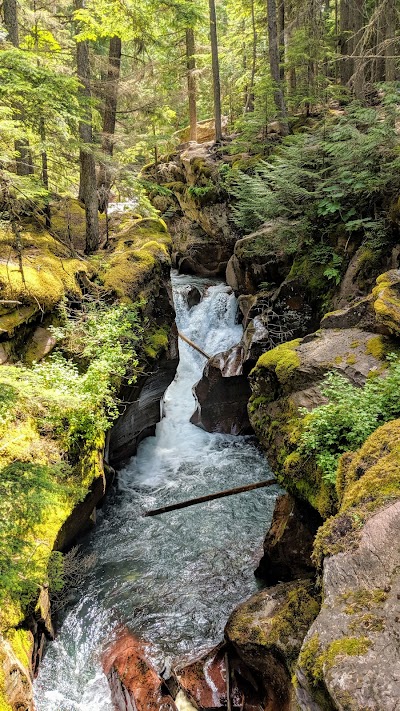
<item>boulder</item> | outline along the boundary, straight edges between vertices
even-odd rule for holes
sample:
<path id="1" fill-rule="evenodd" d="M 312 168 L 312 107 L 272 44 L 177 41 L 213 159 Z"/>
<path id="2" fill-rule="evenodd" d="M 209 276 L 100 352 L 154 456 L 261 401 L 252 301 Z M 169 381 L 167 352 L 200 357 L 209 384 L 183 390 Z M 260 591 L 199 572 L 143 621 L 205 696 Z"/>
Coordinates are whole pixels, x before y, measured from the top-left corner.
<path id="1" fill-rule="evenodd" d="M 177 711 L 177 708 L 163 681 L 148 659 L 144 643 L 133 635 L 127 630 L 122 630 L 116 640 L 103 656 L 103 668 L 110 685 L 113 703 L 116 711 L 148 711 L 152 709 L 156 711 Z"/>
<path id="2" fill-rule="evenodd" d="M 247 404 L 251 393 L 247 375 L 243 371 L 243 350 L 242 346 L 236 346 L 229 351 L 216 355 L 208 361 L 204 369 L 202 377 L 194 387 L 193 390 L 196 401 L 196 410 L 191 419 L 192 423 L 210 432 L 216 432 L 239 435 L 250 434 L 252 430 L 247 413 Z"/>
<path id="3" fill-rule="evenodd" d="M 294 498 L 288 494 L 282 494 L 276 501 L 271 525 L 264 541 L 264 553 L 255 574 L 261 578 L 269 585 L 301 578 L 309 577 L 315 573 L 315 567 L 311 559 L 315 535 L 322 521 L 319 515 L 306 503 Z"/>
<path id="4" fill-rule="evenodd" d="M 269 461 L 279 481 L 294 496 L 308 502 L 325 518 L 336 511 L 337 496 L 334 488 L 325 481 L 313 457 L 303 457 L 297 447 L 301 434 L 304 415 L 301 408 L 311 410 L 327 401 L 321 393 L 320 385 L 327 372 L 334 371 L 343 374 L 353 385 L 362 386 L 371 372 L 382 373 L 385 369 L 384 354 L 388 344 L 386 337 L 351 327 L 345 330 L 323 329 L 302 339 L 297 339 L 280 345 L 261 356 L 251 374 L 252 395 L 248 406 L 250 422 L 261 443 L 268 452 Z"/>
<path id="5" fill-rule="evenodd" d="M 360 329 L 372 332 L 388 333 L 387 329 L 379 328 L 377 323 L 373 305 L 373 299 L 372 294 L 368 296 L 356 301 L 351 305 L 341 309 L 325 314 L 321 321 L 321 328 L 326 329 L 344 329 L 356 327 Z"/>
<path id="6" fill-rule="evenodd" d="M 350 546 L 343 551 L 325 558 L 323 569 L 324 600 L 320 613 L 308 632 L 301 651 L 296 672 L 296 699 L 301 710 L 322 710 L 327 708 L 356 711 L 393 711 L 397 708 L 400 695 L 400 648 L 396 624 L 400 618 L 400 501 L 395 501 L 373 515 L 363 527 L 357 547 Z"/>
<path id="7" fill-rule="evenodd" d="M 35 361 L 38 362 L 41 360 L 52 351 L 56 344 L 57 340 L 50 330 L 39 325 L 35 330 L 31 340 L 25 353 L 25 362 L 31 363 Z"/>
<path id="8" fill-rule="evenodd" d="M 263 704 L 262 708 L 285 710 L 294 709 L 291 675 L 305 636 L 309 628 L 319 611 L 319 603 L 315 596 L 312 581 L 298 581 L 293 583 L 283 583 L 257 593 L 241 605 L 231 614 L 225 629 L 225 637 L 234 648 L 245 666 L 249 669 L 259 689 L 259 694 Z"/>
<path id="9" fill-rule="evenodd" d="M 201 291 L 195 286 L 189 285 L 184 294 L 185 296 L 188 307 L 190 309 L 199 304 L 202 298 Z"/>
<path id="10" fill-rule="evenodd" d="M 291 258 L 282 247 L 276 249 L 274 243 L 282 230 L 283 224 L 279 221 L 263 225 L 262 229 L 236 241 L 234 253 L 228 263 L 226 273 L 226 281 L 237 293 L 252 294 L 256 292 L 262 284 L 277 285 L 281 283 L 289 273 L 291 264 Z"/>

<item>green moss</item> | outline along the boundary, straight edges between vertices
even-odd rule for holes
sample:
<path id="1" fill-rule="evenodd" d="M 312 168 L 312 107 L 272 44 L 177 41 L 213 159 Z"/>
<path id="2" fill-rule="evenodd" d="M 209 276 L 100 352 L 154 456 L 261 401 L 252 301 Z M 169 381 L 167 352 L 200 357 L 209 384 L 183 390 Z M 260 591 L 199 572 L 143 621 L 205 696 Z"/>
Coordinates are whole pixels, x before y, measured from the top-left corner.
<path id="1" fill-rule="evenodd" d="M 319 636 L 315 634 L 304 644 L 299 656 L 298 665 L 304 672 L 312 687 L 318 687 L 323 682 L 325 673 L 337 664 L 338 658 L 348 656 L 361 656 L 367 652 L 371 644 L 370 640 L 366 637 L 344 637 L 332 641 L 324 651 L 322 648 Z"/>
<path id="2" fill-rule="evenodd" d="M 311 592 L 309 583 L 305 582 L 300 584 L 294 589 L 289 591 L 285 602 L 279 610 L 274 615 L 271 619 L 271 624 L 266 634 L 265 643 L 268 646 L 274 645 L 278 647 L 283 647 L 285 651 L 285 656 L 290 670 L 298 656 L 299 650 L 298 646 L 299 640 L 303 638 L 312 623 L 320 611 L 320 602 Z"/>
<path id="3" fill-rule="evenodd" d="M 321 649 L 320 640 L 318 634 L 315 634 L 303 644 L 298 661 L 298 665 L 305 674 L 308 680 L 313 687 L 321 683 L 323 676 L 323 671 Z"/>
<path id="4" fill-rule="evenodd" d="M 343 359 L 343 357 L 339 355 L 335 357 L 334 362 L 336 365 L 340 365 L 342 363 Z"/>
<path id="5" fill-rule="evenodd" d="M 32 636 L 29 631 L 21 629 L 16 629 L 9 632 L 6 637 L 10 644 L 15 655 L 25 669 L 29 670 L 30 668 L 32 644 Z"/>
<path id="6" fill-rule="evenodd" d="M 366 348 L 366 353 L 374 357 L 379 360 L 381 360 L 385 357 L 387 349 L 386 343 L 382 336 L 377 335 L 373 337 L 368 340 Z"/>
<path id="7" fill-rule="evenodd" d="M 324 556 L 334 554 L 348 549 L 357 543 L 362 526 L 367 518 L 388 502 L 400 498 L 400 420 L 394 420 L 383 425 L 373 432 L 360 449 L 356 452 L 343 454 L 339 462 L 337 491 L 341 505 L 338 514 L 327 521 L 318 531 L 314 545 L 314 562 L 320 565 Z"/>
<path id="8" fill-rule="evenodd" d="M 55 306 L 67 293 L 79 297 L 81 293 L 77 278 L 78 273 L 87 271 L 86 262 L 71 258 L 69 249 L 58 242 L 47 232 L 31 225 L 25 225 L 20 233 L 21 253 L 20 259 L 13 234 L 10 228 L 4 228 L 0 230 L 0 249 L 2 253 L 7 254 L 7 260 L 0 261 L 0 294 L 2 299 L 20 301 L 25 305 L 32 305 L 36 309 L 40 308 L 49 309 Z"/>
<path id="9" fill-rule="evenodd" d="M 289 342 L 281 344 L 270 351 L 263 354 L 258 360 L 255 368 L 252 373 L 259 368 L 264 368 L 274 370 L 278 379 L 281 384 L 285 384 L 290 378 L 292 374 L 301 364 L 300 359 L 296 351 L 297 346 L 301 343 L 301 339 L 296 339 Z"/>
<path id="10" fill-rule="evenodd" d="M 356 362 L 356 356 L 353 354 L 349 354 L 346 359 L 346 363 L 349 365 L 354 365 Z"/>
<path id="11" fill-rule="evenodd" d="M 149 358 L 154 359 L 163 351 L 165 351 L 168 347 L 168 330 L 164 327 L 160 327 L 145 337 L 144 346 L 144 351 Z"/>
<path id="12" fill-rule="evenodd" d="M 374 307 L 378 322 L 384 324 L 393 334 L 398 334 L 400 329 L 400 306 L 399 283 L 397 269 L 382 275 L 377 279 L 377 286 L 373 289 Z"/>
<path id="13" fill-rule="evenodd" d="M 135 221 L 129 220 L 124 230 L 119 234 L 110 256 L 104 261 L 99 270 L 99 276 L 105 289 L 119 297 L 132 299 L 136 297 L 140 288 L 151 281 L 163 262 L 169 263 L 169 252 L 171 241 L 163 221 L 148 218 Z"/>
<path id="14" fill-rule="evenodd" d="M 387 591 L 380 589 L 376 589 L 361 588 L 349 591 L 341 596 L 341 600 L 345 603 L 344 612 L 348 615 L 353 615 L 362 613 L 370 610 L 377 606 L 381 606 L 387 598 Z"/>
<path id="15" fill-rule="evenodd" d="M 372 642 L 366 637 L 343 637 L 339 639 L 334 640 L 323 654 L 323 665 L 326 669 L 330 669 L 335 666 L 339 657 L 346 656 L 360 656 L 366 654 Z"/>

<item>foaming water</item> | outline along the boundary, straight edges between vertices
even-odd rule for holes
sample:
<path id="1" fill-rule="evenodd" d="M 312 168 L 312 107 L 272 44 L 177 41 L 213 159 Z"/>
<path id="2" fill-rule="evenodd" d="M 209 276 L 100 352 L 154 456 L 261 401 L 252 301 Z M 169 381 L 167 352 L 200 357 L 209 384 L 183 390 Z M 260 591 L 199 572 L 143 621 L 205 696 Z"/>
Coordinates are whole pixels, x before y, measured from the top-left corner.
<path id="1" fill-rule="evenodd" d="M 248 438 L 206 433 L 188 422 L 195 408 L 191 388 L 201 375 L 205 359 L 185 343 L 180 342 L 180 362 L 176 379 L 166 393 L 163 418 L 157 427 L 156 436 L 142 441 L 137 454 L 119 475 L 118 488 L 110 496 L 95 531 L 84 542 L 84 550 L 97 556 L 95 568 L 83 576 L 78 601 L 66 614 L 57 640 L 50 644 L 35 683 L 35 700 L 37 711 L 111 711 L 113 707 L 107 682 L 101 670 L 101 654 L 118 624 L 123 624 L 152 644 L 148 651 L 159 669 L 170 666 L 174 659 L 210 646 L 220 639 L 228 616 L 237 604 L 257 589 L 252 571 L 259 556 L 263 536 L 271 518 L 277 489 L 259 490 L 151 518 L 141 517 L 143 510 L 266 478 L 270 475 L 265 459 Z M 237 302 L 230 289 L 224 284 L 207 285 L 205 280 L 176 276 L 174 280 L 174 298 L 179 330 L 210 354 L 228 349 L 240 340 L 242 329 L 236 322 Z M 204 291 L 204 298 L 189 311 L 185 294 L 193 281 Z"/>

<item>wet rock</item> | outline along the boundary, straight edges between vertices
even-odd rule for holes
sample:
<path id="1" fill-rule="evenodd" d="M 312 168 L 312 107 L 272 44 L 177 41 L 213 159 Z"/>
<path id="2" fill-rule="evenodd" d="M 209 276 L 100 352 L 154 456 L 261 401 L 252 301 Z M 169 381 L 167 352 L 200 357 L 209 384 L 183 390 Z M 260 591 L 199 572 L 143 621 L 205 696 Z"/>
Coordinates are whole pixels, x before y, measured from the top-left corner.
<path id="1" fill-rule="evenodd" d="M 174 674 L 179 685 L 191 702 L 197 708 L 205 711 L 221 709 L 226 709 L 227 698 L 226 669 L 225 657 L 226 653 L 226 644 L 221 644 L 204 654 L 192 660 L 184 666 L 174 669 Z M 231 698 L 235 707 L 239 704 L 241 696 L 236 686 L 232 690 Z"/>
<path id="2" fill-rule="evenodd" d="M 174 253 L 174 259 L 179 272 L 184 273 L 194 274 L 205 277 L 220 277 L 224 276 L 228 260 L 232 252 L 233 244 L 228 243 L 219 244 L 202 239 L 194 241 L 182 251 L 179 250 Z"/>
<path id="3" fill-rule="evenodd" d="M 162 679 L 148 660 L 144 643 L 125 630 L 119 636 L 109 650 L 103 656 L 103 668 L 110 685 L 113 703 L 117 711 L 177 711 L 177 707 L 165 687 Z"/>
<path id="4" fill-rule="evenodd" d="M 199 304 L 202 298 L 202 295 L 199 289 L 195 286 L 188 286 L 187 291 L 186 289 L 185 295 L 186 301 L 189 309 L 193 308 L 195 305 Z"/>
<path id="5" fill-rule="evenodd" d="M 296 672 L 296 699 L 302 711 L 331 708 L 355 711 L 395 711 L 400 697 L 400 650 L 398 628 L 400 613 L 400 501 L 396 501 L 372 516 L 364 526 L 357 546 L 325 558 L 323 573 L 324 602 L 319 614 L 309 631 L 303 645 Z"/>
<path id="6" fill-rule="evenodd" d="M 256 572 L 257 576 L 263 578 L 268 585 L 274 585 L 278 583 L 311 576 L 315 573 L 315 568 L 312 562 L 311 557 L 315 535 L 322 522 L 322 520 L 311 506 L 285 493 L 276 500 L 271 526 L 264 541 L 264 552 Z"/>
<path id="7" fill-rule="evenodd" d="M 133 386 L 126 388 L 122 394 L 123 400 L 129 403 L 112 428 L 109 441 L 109 460 L 112 466 L 119 465 L 135 454 L 139 443 L 145 437 L 154 434 L 156 425 L 160 420 L 160 403 L 166 390 L 174 378 L 179 359 L 176 328 L 174 326 L 171 331 L 167 353 L 160 357 L 153 367 L 151 372 L 139 378 Z"/>
<path id="8" fill-rule="evenodd" d="M 293 708 L 293 688 L 291 682 L 291 674 L 305 636 L 319 609 L 319 604 L 314 595 L 314 590 L 311 580 L 292 583 L 284 583 L 257 593 L 235 610 L 230 617 L 225 629 L 226 640 L 233 645 L 244 665 L 249 669 L 262 692 L 264 708 L 279 709 L 283 711 Z"/>
<path id="9" fill-rule="evenodd" d="M 196 401 L 197 409 L 191 419 L 192 423 L 210 432 L 218 432 L 237 435 L 248 434 L 252 432 L 247 411 L 247 405 L 250 395 L 250 388 L 247 376 L 243 371 L 243 349 L 240 345 L 228 351 L 217 355 L 210 359 L 205 366 L 201 380 L 194 386 L 193 390 Z"/>

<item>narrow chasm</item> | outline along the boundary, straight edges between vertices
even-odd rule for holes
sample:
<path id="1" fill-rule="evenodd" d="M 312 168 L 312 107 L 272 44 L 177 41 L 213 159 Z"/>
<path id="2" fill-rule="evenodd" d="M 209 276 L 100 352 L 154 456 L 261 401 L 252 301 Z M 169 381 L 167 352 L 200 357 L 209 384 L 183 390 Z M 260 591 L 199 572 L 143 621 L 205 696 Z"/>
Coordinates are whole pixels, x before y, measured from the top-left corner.
<path id="1" fill-rule="evenodd" d="M 73 600 L 65 611 L 58 636 L 48 647 L 35 684 L 36 711 L 110 711 L 115 708 L 103 666 L 105 652 L 119 635 L 129 632 L 145 646 L 147 657 L 159 672 L 168 670 L 189 655 L 202 652 L 221 640 L 226 621 L 235 606 L 258 589 L 253 573 L 259 559 L 264 534 L 270 523 L 279 487 L 262 489 L 149 518 L 141 516 L 144 511 L 208 493 L 267 479 L 271 476 L 266 460 L 250 438 L 207 432 L 189 423 L 195 407 L 192 388 L 201 376 L 205 358 L 180 340 L 180 362 L 176 377 L 166 393 L 162 420 L 157 426 L 156 435 L 141 442 L 136 456 L 130 459 L 119 473 L 117 483 L 100 514 L 97 528 L 83 540 L 81 551 L 87 558 Z M 180 331 L 211 355 L 227 350 L 240 341 L 243 329 L 237 321 L 237 301 L 230 287 L 220 282 L 175 274 L 173 282 L 177 324 Z M 193 305 L 188 297 L 194 284 L 201 292 L 201 301 Z"/>

